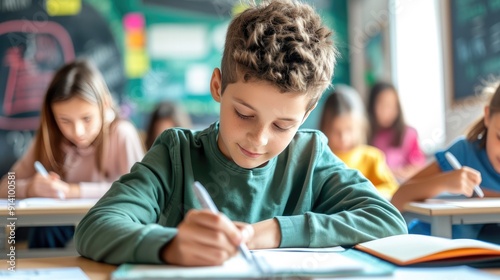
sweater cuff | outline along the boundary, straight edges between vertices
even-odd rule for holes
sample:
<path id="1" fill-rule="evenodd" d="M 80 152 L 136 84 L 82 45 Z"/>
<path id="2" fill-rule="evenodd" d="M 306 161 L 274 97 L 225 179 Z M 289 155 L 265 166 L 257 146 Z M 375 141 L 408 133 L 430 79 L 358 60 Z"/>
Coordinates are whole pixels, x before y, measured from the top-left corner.
<path id="1" fill-rule="evenodd" d="M 167 228 L 154 224 L 148 226 L 152 227 L 145 235 L 142 240 L 139 244 L 136 250 L 134 259 L 139 263 L 163 264 L 164 262 L 160 257 L 160 251 L 164 246 L 167 243 L 176 236 L 177 232 L 177 228 Z"/>
<path id="2" fill-rule="evenodd" d="M 310 243 L 310 237 L 309 228 L 306 215 L 301 215 L 299 216 L 285 216 L 275 217 L 278 221 L 280 226 L 281 232 L 281 242 L 279 247 L 283 248 L 296 247 L 309 247 Z"/>

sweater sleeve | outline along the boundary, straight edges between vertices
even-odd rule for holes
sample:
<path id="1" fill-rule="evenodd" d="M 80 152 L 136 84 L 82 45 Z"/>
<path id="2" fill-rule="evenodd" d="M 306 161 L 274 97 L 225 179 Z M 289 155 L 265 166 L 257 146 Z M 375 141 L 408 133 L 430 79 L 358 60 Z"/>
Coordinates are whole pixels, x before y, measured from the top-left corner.
<path id="1" fill-rule="evenodd" d="M 112 184 L 111 188 L 86 215 L 78 225 L 75 234 L 76 249 L 81 255 L 97 261 L 102 261 L 113 264 L 130 263 L 161 263 L 160 252 L 162 247 L 177 234 L 177 229 L 158 225 L 161 209 L 160 205 L 165 205 L 165 200 L 171 196 L 170 188 L 174 185 L 163 176 L 172 166 L 169 156 L 163 156 L 169 153 L 166 145 L 156 145 L 148 153 L 141 162 L 135 164 L 132 168 L 130 173 L 124 175 Z"/>
<path id="2" fill-rule="evenodd" d="M 27 188 L 30 181 L 36 172 L 34 168 L 34 142 L 33 140 L 28 149 L 25 153 L 13 166 L 10 170 L 14 176 L 15 196 L 17 198 L 27 198 Z M 3 177 L 0 183 L 0 197 L 7 197 L 8 185 L 8 173 L 3 176 Z"/>
<path id="3" fill-rule="evenodd" d="M 110 153 L 108 156 L 108 161 L 112 159 L 112 162 L 107 162 L 109 169 L 109 177 L 107 181 L 93 182 L 79 182 L 81 198 L 97 198 L 103 196 L 110 188 L 113 182 L 118 179 L 120 176 L 129 172 L 134 163 L 138 162 L 144 157 L 144 151 L 142 143 L 134 126 L 130 123 L 120 119 L 113 128 L 110 137 Z"/>
<path id="4" fill-rule="evenodd" d="M 306 179 L 313 190 L 317 188 L 316 196 L 312 210 L 300 215 L 301 209 L 297 209 L 297 215 L 276 217 L 279 222 L 282 233 L 281 247 L 319 247 L 341 245 L 351 245 L 388 236 L 407 233 L 407 226 L 399 211 L 388 201 L 379 195 L 373 185 L 356 170 L 349 169 L 337 158 L 325 149 L 326 143 L 319 143 L 316 153 L 320 156 L 310 166 L 309 175 Z"/>

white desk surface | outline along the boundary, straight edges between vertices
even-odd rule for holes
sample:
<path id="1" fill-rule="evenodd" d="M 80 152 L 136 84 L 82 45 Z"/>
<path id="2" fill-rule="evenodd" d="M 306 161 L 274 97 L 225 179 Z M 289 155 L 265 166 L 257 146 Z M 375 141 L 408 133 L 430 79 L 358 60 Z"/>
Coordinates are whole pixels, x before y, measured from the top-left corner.
<path id="1" fill-rule="evenodd" d="M 93 280 L 103 280 L 110 279 L 110 274 L 118 267 L 113 265 L 97 262 L 79 256 L 77 257 L 53 258 L 21 259 L 17 259 L 16 262 L 17 268 L 22 269 L 68 267 L 80 267 L 89 278 Z M 414 269 L 401 269 L 397 268 L 393 276 L 381 277 L 360 277 L 355 279 L 364 279 L 369 280 L 373 279 L 380 280 L 406 280 L 411 278 L 416 279 L 431 279 L 428 277 L 439 275 L 441 269 L 424 268 Z M 500 268 L 498 269 L 484 269 L 481 271 L 484 272 L 491 273 L 491 279 L 500 279 Z M 5 261 L 0 268 L 5 271 L 8 267 Z M 346 277 L 347 280 L 354 279 L 351 277 Z M 454 279 L 464 279 L 459 277 Z M 333 278 L 337 280 L 342 278 Z M 484 273 L 479 274 L 484 276 Z M 461 273 L 459 270 L 457 273 Z"/>
<path id="2" fill-rule="evenodd" d="M 469 199 L 459 200 L 456 199 L 444 200 L 437 199 L 424 202 L 411 202 L 405 205 L 404 211 L 429 216 L 440 216 L 486 214 L 495 214 L 500 213 L 500 199 L 496 198 L 473 198 Z"/>

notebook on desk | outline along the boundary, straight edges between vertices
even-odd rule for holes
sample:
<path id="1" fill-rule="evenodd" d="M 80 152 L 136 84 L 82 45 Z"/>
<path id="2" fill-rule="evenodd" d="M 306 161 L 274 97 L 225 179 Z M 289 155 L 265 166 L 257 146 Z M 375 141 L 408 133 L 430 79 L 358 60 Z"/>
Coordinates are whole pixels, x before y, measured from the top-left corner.
<path id="1" fill-rule="evenodd" d="M 411 234 L 405 235 L 397 235 L 366 242 L 356 245 L 355 248 L 400 266 L 420 266 L 424 267 L 439 266 L 470 265 L 476 267 L 500 267 L 500 245 L 493 244 L 477 240 L 469 239 L 451 239 L 432 236 Z"/>
<path id="2" fill-rule="evenodd" d="M 147 279 L 178 279 L 189 278 L 194 279 L 198 278 L 211 279 L 281 277 L 323 277 L 346 276 L 379 275 L 390 275 L 393 271 L 393 266 L 380 262 L 375 259 L 357 258 L 357 253 L 349 252 L 314 251 L 314 249 L 303 251 L 258 250 L 251 253 L 263 264 L 264 271 L 260 272 L 239 255 L 225 262 L 222 266 L 202 267 L 184 267 L 169 265 L 141 265 L 125 264 L 120 266 L 112 275 L 112 280 Z"/>

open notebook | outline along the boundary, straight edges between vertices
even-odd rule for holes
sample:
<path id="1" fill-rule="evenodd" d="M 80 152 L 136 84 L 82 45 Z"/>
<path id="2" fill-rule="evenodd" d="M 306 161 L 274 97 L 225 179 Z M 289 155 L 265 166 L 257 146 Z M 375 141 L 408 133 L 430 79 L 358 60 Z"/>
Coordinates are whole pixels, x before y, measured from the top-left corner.
<path id="1" fill-rule="evenodd" d="M 225 262 L 222 266 L 202 267 L 184 267 L 169 265 L 139 265 L 125 264 L 120 266 L 112 275 L 112 280 L 139 279 L 175 279 L 192 278 L 190 279 L 203 278 L 221 279 L 228 278 L 251 278 L 297 276 L 304 277 L 373 275 L 390 275 L 393 271 L 393 267 L 376 261 L 371 263 L 366 262 L 366 259 L 353 257 L 352 253 L 346 254 L 342 251 L 341 252 L 328 250 L 320 250 L 311 249 L 309 250 L 260 250 L 251 252 L 259 261 L 264 271 L 260 272 L 256 267 L 250 264 L 240 255 L 237 256 Z"/>
<path id="2" fill-rule="evenodd" d="M 400 266 L 439 266 L 462 265 L 464 264 L 479 267 L 498 267 L 500 264 L 500 246 L 489 243 L 471 239 L 451 239 L 431 236 L 411 234 L 405 235 L 397 235 L 366 242 L 356 245 L 355 248 Z"/>

